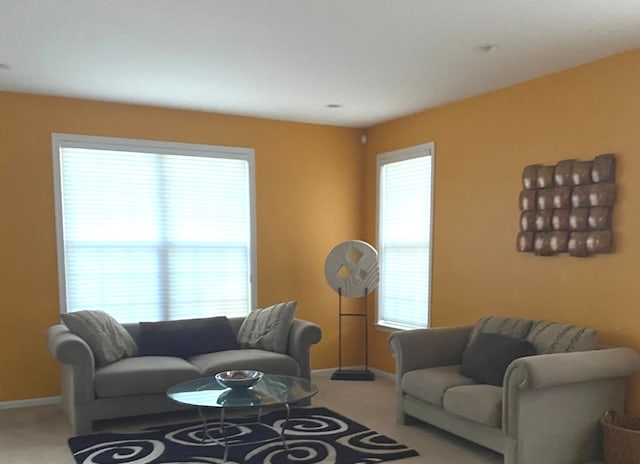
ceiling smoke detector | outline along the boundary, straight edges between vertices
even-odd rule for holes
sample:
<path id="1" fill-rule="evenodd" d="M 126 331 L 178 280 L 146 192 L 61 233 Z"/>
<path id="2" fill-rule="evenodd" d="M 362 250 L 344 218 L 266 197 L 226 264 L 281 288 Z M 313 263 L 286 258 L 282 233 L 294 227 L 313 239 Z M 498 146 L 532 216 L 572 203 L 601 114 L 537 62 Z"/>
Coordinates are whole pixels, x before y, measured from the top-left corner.
<path id="1" fill-rule="evenodd" d="M 489 44 L 485 44 L 479 45 L 473 48 L 472 51 L 479 53 L 491 53 L 497 50 L 499 45 L 491 43 Z"/>

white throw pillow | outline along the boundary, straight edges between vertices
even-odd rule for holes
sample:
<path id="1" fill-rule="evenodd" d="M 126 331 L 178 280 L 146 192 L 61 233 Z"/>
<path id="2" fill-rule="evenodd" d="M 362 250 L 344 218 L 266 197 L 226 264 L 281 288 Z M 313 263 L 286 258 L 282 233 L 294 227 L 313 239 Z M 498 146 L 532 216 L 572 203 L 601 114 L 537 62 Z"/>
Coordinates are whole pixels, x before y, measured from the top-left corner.
<path id="1" fill-rule="evenodd" d="M 284 353 L 286 352 L 290 326 L 293 319 L 297 303 L 295 300 L 289 302 L 281 303 L 262 309 L 257 309 L 251 312 L 245 319 L 239 330 L 237 337 L 239 343 L 242 348 L 257 348 L 275 352 Z"/>
<path id="2" fill-rule="evenodd" d="M 82 310 L 60 315 L 63 321 L 70 331 L 85 340 L 91 349 L 95 359 L 96 366 L 100 367 L 109 364 L 125 357 L 132 356 L 137 353 L 137 345 L 129 333 L 120 323 L 107 313 L 97 310 Z"/>

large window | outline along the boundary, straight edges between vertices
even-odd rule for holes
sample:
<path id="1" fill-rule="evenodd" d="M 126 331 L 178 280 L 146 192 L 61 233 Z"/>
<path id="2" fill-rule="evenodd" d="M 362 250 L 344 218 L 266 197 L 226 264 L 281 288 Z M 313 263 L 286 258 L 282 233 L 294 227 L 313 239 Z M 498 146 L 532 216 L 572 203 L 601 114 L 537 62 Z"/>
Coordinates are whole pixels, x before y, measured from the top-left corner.
<path id="1" fill-rule="evenodd" d="M 242 316 L 249 312 L 255 301 L 255 288 L 254 152 L 250 149 L 54 134 L 53 143 L 61 312 L 69 312 L 84 309 L 102 309 L 122 322 L 166 320 L 219 315 Z"/>
<path id="2" fill-rule="evenodd" d="M 378 155 L 378 247 L 380 255 L 380 265 L 381 281 L 378 293 L 378 325 L 396 328 L 408 328 L 427 327 L 429 323 L 430 293 L 433 163 L 433 142 L 401 150 Z"/>

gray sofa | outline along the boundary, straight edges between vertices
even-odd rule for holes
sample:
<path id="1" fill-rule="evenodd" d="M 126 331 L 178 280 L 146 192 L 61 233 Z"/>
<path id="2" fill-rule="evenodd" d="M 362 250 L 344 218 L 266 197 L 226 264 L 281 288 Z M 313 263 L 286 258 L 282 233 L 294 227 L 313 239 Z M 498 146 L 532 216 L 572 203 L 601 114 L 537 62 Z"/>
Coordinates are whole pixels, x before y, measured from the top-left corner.
<path id="1" fill-rule="evenodd" d="M 580 464 L 601 458 L 601 442 L 599 420 L 606 410 L 624 410 L 627 379 L 640 368 L 640 355 L 628 348 L 598 348 L 595 330 L 541 321 L 486 317 L 473 326 L 446 327 L 393 332 L 388 339 L 396 362 L 397 396 L 397 421 L 406 425 L 418 419 L 503 454 L 505 464 Z M 501 387 L 479 383 L 460 373 L 464 353 L 472 338 L 480 332 L 497 333 L 527 340 L 533 344 L 538 354 L 513 360 L 506 369 Z"/>
<path id="2" fill-rule="evenodd" d="M 75 434 L 91 433 L 94 420 L 174 411 L 186 408 L 167 398 L 165 393 L 168 388 L 180 382 L 203 376 L 209 376 L 221 371 L 236 369 L 256 369 L 266 373 L 310 378 L 310 347 L 321 340 L 321 330 L 318 325 L 294 318 L 290 326 L 286 354 L 256 349 L 239 349 L 197 355 L 189 359 L 167 356 L 138 356 L 128 357 L 102 367 L 96 367 L 92 350 L 84 340 L 70 331 L 64 324 L 53 325 L 47 332 L 49 350 L 62 367 L 62 394 L 63 406 Z M 137 342 L 139 338 L 139 324 L 122 324 Z M 229 318 L 232 329 L 236 335 L 245 318 Z"/>

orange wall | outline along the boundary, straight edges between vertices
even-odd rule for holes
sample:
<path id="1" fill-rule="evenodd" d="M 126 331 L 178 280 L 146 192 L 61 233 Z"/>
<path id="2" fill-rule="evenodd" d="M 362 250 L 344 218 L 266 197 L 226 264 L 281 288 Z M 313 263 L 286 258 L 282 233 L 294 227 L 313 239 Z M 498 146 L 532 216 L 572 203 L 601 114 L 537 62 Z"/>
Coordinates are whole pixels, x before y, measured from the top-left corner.
<path id="1" fill-rule="evenodd" d="M 137 106 L 0 92 L 0 263 L 0 306 L 2 313 L 0 328 L 0 401 L 59 395 L 58 368 L 45 347 L 45 330 L 59 320 L 51 142 L 53 132 L 249 147 L 255 148 L 256 173 L 258 267 L 258 304 L 262 306 L 288 299 L 299 300 L 297 316 L 320 324 L 324 331 L 322 342 L 314 347 L 312 354 L 313 369 L 337 366 L 336 296 L 324 280 L 324 259 L 334 245 L 344 240 L 362 237 L 362 219 L 361 213 L 363 154 L 359 131 L 352 129 Z"/>
<path id="2" fill-rule="evenodd" d="M 640 352 L 640 284 L 640 129 L 640 49 L 563 72 L 375 126 L 368 131 L 365 191 L 367 240 L 375 241 L 375 160 L 378 153 L 431 141 L 435 141 L 435 192 L 431 326 L 470 324 L 487 314 L 546 319 L 598 328 L 603 343 L 631 346 Z M 615 253 L 583 259 L 566 256 L 541 257 L 515 251 L 515 238 L 519 228 L 518 195 L 521 189 L 521 172 L 526 165 L 535 163 L 554 164 L 566 158 L 590 159 L 603 152 L 614 152 L 617 157 L 618 197 L 614 212 Z M 372 366 L 393 372 L 394 365 L 386 340 L 389 334 L 370 327 Z M 632 381 L 631 409 L 640 414 L 640 379 L 640 375 Z"/>
<path id="3" fill-rule="evenodd" d="M 362 238 L 375 244 L 375 156 L 379 153 L 431 141 L 436 143 L 435 218 L 431 325 L 469 324 L 486 314 L 548 319 L 597 327 L 605 343 L 630 346 L 640 351 L 640 312 L 634 308 L 640 297 L 640 286 L 635 282 L 640 264 L 640 242 L 633 235 L 640 227 L 637 203 L 640 198 L 640 139 L 637 128 L 640 109 L 640 49 L 574 69 L 369 128 L 365 159 L 357 130 L 269 120 L 0 92 L 0 275 L 0 302 L 3 314 L 0 330 L 0 401 L 58 395 L 58 369 L 45 348 L 44 332 L 59 319 L 50 134 L 56 132 L 252 147 L 256 150 L 259 306 L 290 298 L 299 300 L 298 316 L 321 324 L 324 339 L 312 352 L 313 369 L 337 366 L 336 296 L 324 281 L 323 261 L 332 246 L 346 239 Z M 614 215 L 615 253 L 586 259 L 563 257 L 544 258 L 514 252 L 519 214 L 517 202 L 522 168 L 531 163 L 553 164 L 570 157 L 586 159 L 610 150 L 618 155 L 618 199 Z M 390 372 L 395 368 L 386 342 L 388 333 L 370 327 L 370 364 Z M 640 377 L 633 380 L 630 409 L 640 414 Z M 346 365 L 359 362 L 356 357 L 344 359 Z M 356 301 L 345 301 L 347 309 L 360 304 Z M 345 350 L 358 354 L 356 345 Z M 358 339 L 347 334 L 347 342 Z"/>

